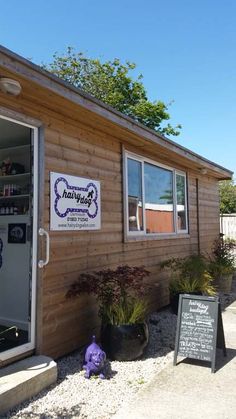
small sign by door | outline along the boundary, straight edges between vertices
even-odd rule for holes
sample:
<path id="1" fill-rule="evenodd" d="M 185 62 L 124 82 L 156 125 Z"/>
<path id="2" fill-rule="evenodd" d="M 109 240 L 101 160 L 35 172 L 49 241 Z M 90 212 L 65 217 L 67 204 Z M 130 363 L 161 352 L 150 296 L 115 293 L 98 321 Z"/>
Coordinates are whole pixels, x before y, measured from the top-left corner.
<path id="1" fill-rule="evenodd" d="M 12 224 L 8 224 L 8 243 L 15 244 L 25 244 L 26 242 L 26 223 L 10 223 Z"/>
<path id="2" fill-rule="evenodd" d="M 50 230 L 97 230 L 101 228 L 101 210 L 100 183 L 99 181 L 52 172 L 50 174 Z"/>

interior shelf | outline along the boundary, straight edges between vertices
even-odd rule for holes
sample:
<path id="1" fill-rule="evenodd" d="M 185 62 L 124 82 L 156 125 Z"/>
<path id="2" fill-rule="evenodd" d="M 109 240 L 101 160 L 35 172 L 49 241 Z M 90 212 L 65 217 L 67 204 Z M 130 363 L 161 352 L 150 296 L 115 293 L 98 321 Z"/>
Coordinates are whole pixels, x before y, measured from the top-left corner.
<path id="1" fill-rule="evenodd" d="M 9 146 L 6 142 L 1 149 L 0 147 L 0 162 L 1 166 L 0 175 L 0 216 L 10 216 L 23 215 L 28 213 L 30 204 L 31 176 L 31 143 L 23 144 L 17 144 Z"/>
<path id="2" fill-rule="evenodd" d="M 28 172 L 26 173 L 11 175 L 0 176 L 0 182 L 13 181 L 20 179 L 19 180 L 26 178 L 28 178 L 30 175 L 30 173 Z"/>
<path id="3" fill-rule="evenodd" d="M 23 144 L 25 145 L 20 145 L 8 147 L 0 148 L 0 155 L 1 153 L 1 152 L 10 151 L 17 151 L 17 152 L 22 150 L 23 152 L 25 148 L 26 149 L 29 149 L 31 145 L 32 144 Z"/>
<path id="4" fill-rule="evenodd" d="M 0 196 L 0 200 L 18 199 L 27 198 L 29 198 L 30 195 L 28 194 L 21 194 L 17 195 L 13 195 L 5 196 Z"/>

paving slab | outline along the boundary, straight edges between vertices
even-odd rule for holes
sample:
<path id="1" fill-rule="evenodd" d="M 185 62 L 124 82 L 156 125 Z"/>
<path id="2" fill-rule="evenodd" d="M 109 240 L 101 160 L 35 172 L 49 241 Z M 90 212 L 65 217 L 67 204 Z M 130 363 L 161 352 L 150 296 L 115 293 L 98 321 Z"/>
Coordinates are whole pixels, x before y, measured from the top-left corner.
<path id="1" fill-rule="evenodd" d="M 10 409 L 22 402 L 29 399 L 57 381 L 57 364 L 50 358 L 46 356 L 33 356 L 22 360 L 0 369 L 0 414 L 1 416 Z"/>
<path id="2" fill-rule="evenodd" d="M 236 303 L 234 303 L 223 312 L 223 321 L 227 352 L 227 357 L 224 357 L 222 351 L 217 348 L 216 363 L 216 373 L 211 373 L 210 364 L 188 359 L 180 362 L 175 366 L 170 364 L 149 383 L 149 385 L 139 392 L 134 400 L 128 405 L 123 406 L 121 410 L 114 416 L 114 419 L 140 419 L 144 418 L 155 419 L 236 419 L 236 309 L 235 311 Z"/>

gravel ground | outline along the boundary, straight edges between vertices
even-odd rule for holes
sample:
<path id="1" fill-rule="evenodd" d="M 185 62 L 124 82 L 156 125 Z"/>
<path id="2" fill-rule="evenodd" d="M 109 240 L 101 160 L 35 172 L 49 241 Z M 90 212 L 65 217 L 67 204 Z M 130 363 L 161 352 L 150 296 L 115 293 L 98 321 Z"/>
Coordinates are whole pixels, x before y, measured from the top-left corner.
<path id="1" fill-rule="evenodd" d="M 164 368 L 167 363 L 172 362 L 176 327 L 177 316 L 175 315 L 168 308 L 155 313 L 150 316 L 148 321 L 150 338 L 148 346 L 142 359 L 128 362 L 121 362 L 113 361 L 108 364 L 110 371 L 110 379 L 103 380 L 93 377 L 89 380 L 84 378 L 84 371 L 82 371 L 83 357 L 83 351 L 77 351 L 58 360 L 58 380 L 57 384 L 42 392 L 28 402 L 21 405 L 4 416 L 4 419 L 29 418 L 37 418 L 44 419 L 59 418 L 72 419 L 77 418 L 104 419 L 111 418 L 119 409 L 125 403 L 127 403 L 135 397 L 140 389 L 153 379 L 153 377 Z M 223 309 L 236 299 L 236 292 L 232 292 L 234 293 L 221 295 L 221 304 Z"/>

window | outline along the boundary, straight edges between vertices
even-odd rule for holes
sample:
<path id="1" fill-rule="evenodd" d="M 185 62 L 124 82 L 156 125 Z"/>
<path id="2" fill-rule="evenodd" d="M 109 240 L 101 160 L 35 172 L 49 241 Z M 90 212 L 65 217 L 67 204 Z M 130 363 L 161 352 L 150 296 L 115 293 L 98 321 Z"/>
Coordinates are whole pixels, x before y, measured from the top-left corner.
<path id="1" fill-rule="evenodd" d="M 128 159 L 128 188 L 129 194 L 128 201 L 129 223 L 129 231 L 143 231 L 143 218 L 142 185 L 142 167 L 141 162 L 132 159 Z"/>
<path id="2" fill-rule="evenodd" d="M 186 196 L 186 179 L 185 175 L 178 173 L 176 173 L 176 193 L 177 213 L 177 231 L 186 231 L 187 229 L 187 217 Z"/>
<path id="3" fill-rule="evenodd" d="M 133 235 L 169 234 L 184 233 L 188 232 L 187 217 L 187 206 L 186 177 L 185 173 L 160 165 L 159 164 L 127 153 L 126 158 L 127 210 L 128 224 L 128 234 Z"/>

